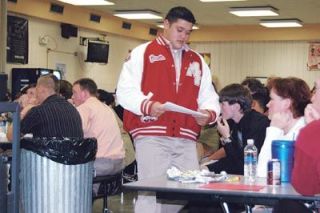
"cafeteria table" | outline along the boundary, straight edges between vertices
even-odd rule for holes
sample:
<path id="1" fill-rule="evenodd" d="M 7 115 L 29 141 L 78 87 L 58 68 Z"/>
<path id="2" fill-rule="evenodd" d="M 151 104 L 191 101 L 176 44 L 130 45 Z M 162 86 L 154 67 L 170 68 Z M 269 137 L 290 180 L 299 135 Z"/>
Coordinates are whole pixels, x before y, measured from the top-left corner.
<path id="1" fill-rule="evenodd" d="M 215 201 L 220 203 L 224 209 L 225 212 L 229 212 L 227 203 L 241 203 L 245 205 L 247 213 L 252 211 L 251 206 L 259 204 L 260 205 L 270 205 L 272 206 L 282 199 L 297 200 L 314 205 L 320 204 L 320 195 L 312 196 L 304 196 L 295 191 L 295 190 L 290 183 L 283 183 L 277 186 L 266 185 L 266 179 L 262 178 L 257 178 L 255 182 L 250 184 L 245 183 L 243 176 L 237 176 L 229 175 L 229 181 L 205 183 L 184 183 L 174 180 L 170 180 L 165 176 L 141 180 L 134 182 L 127 183 L 123 185 L 124 189 L 148 192 L 155 192 L 157 199 L 172 200 L 199 201 Z"/>

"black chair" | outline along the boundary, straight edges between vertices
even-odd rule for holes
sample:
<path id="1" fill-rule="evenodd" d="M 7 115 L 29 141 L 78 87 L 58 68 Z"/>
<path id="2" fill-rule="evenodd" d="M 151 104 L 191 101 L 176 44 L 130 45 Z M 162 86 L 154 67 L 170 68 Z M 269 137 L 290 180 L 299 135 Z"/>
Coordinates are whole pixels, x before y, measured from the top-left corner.
<path id="1" fill-rule="evenodd" d="M 122 170 L 121 172 L 113 175 L 99 176 L 94 177 L 93 180 L 93 184 L 99 183 L 100 184 L 99 189 L 97 194 L 92 196 L 93 201 L 95 201 L 97 199 L 103 198 L 103 206 L 102 213 L 109 213 L 111 212 L 108 208 L 107 200 L 109 195 L 110 196 L 115 195 L 121 192 L 122 188 Z"/>

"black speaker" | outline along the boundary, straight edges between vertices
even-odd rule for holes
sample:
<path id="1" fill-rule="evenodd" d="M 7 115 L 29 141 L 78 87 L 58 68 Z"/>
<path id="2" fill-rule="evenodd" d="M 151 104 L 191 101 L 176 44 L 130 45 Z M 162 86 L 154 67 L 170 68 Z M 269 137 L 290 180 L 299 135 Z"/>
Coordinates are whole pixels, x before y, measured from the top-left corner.
<path id="1" fill-rule="evenodd" d="M 122 23 L 122 28 L 125 29 L 130 30 L 131 28 L 131 23 L 125 22 Z"/>
<path id="2" fill-rule="evenodd" d="M 7 90 L 7 82 L 8 78 L 7 74 L 0 74 L 0 101 L 8 101 L 6 96 Z"/>
<path id="3" fill-rule="evenodd" d="M 100 15 L 90 14 L 90 21 L 91 21 L 95 22 L 100 23 L 101 16 Z"/>
<path id="4" fill-rule="evenodd" d="M 50 11 L 56 13 L 63 14 L 64 8 L 63 6 L 57 4 L 51 3 L 50 7 Z"/>
<path id="5" fill-rule="evenodd" d="M 149 34 L 152 35 L 156 36 L 158 31 L 156 28 L 150 28 L 149 30 Z"/>
<path id="6" fill-rule="evenodd" d="M 61 23 L 61 36 L 64 38 L 77 37 L 78 33 L 78 28 L 70 24 Z"/>

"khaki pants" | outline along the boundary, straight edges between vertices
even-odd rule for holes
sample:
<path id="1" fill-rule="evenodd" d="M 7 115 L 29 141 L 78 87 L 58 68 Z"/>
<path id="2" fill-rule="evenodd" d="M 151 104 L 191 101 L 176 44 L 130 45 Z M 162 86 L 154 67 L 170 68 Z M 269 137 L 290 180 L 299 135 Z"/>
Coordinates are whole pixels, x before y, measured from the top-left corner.
<path id="1" fill-rule="evenodd" d="M 179 138 L 167 137 L 146 136 L 144 137 L 140 137 L 134 140 L 136 151 L 136 157 L 138 168 L 138 178 L 139 180 L 162 176 L 166 175 L 167 168 L 174 166 L 181 170 L 192 170 L 199 169 L 198 156 L 197 158 L 196 142 L 191 140 Z M 156 199 L 153 193 L 144 193 L 143 195 L 139 194 L 135 207 L 135 213 L 147 212 L 150 213 L 178 212 L 183 206 L 179 205 L 161 205 Z"/>

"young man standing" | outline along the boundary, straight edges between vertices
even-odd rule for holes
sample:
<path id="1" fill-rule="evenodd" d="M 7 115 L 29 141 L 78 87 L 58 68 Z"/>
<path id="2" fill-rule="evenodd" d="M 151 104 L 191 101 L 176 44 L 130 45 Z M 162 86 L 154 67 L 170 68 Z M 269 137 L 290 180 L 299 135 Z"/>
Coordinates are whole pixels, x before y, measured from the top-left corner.
<path id="1" fill-rule="evenodd" d="M 165 175 L 168 168 L 175 166 L 182 170 L 199 169 L 195 142 L 202 126 L 215 121 L 220 112 L 217 95 L 211 83 L 211 72 L 201 56 L 186 45 L 195 23 L 195 19 L 191 11 L 184 7 L 174 7 L 168 13 L 164 21 L 164 32 L 153 41 L 140 45 L 132 51 L 130 56 L 124 64 L 117 88 L 117 97 L 120 104 L 125 108 L 124 119 L 124 126 L 133 137 L 136 149 L 136 157 L 138 165 L 138 179 L 143 179 Z M 164 207 L 157 205 L 155 196 L 139 196 L 134 212 L 155 212 Z M 163 103 L 172 102 L 176 104 L 200 112 L 204 115 L 194 117 L 190 115 L 165 110 Z M 175 212 L 171 208 L 170 212 Z"/>

